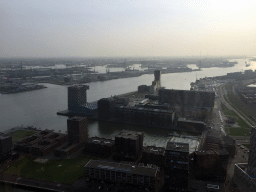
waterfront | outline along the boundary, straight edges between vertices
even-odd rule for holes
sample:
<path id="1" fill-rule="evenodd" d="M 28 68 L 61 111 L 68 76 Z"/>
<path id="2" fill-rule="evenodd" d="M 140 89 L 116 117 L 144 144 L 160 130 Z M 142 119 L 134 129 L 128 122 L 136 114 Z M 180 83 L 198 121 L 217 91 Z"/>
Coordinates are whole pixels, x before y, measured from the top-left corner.
<path id="1" fill-rule="evenodd" d="M 1 124 L 0 131 L 21 125 L 28 126 L 28 125 L 43 129 L 53 129 L 57 131 L 65 132 L 67 130 L 66 123 L 67 117 L 56 115 L 56 112 L 67 109 L 67 86 L 62 86 L 50 84 L 44 84 L 49 88 L 45 89 L 7 95 L 0 94 L 0 105 L 1 109 L 0 116 L 0 120 Z M 118 79 L 107 81 L 92 82 L 87 84 L 91 87 L 87 92 L 88 102 L 94 101 L 104 97 L 108 97 L 112 95 L 117 95 L 129 92 L 136 91 L 138 86 L 143 84 L 150 85 L 154 78 L 153 74 L 149 74 L 138 77 L 128 78 L 122 79 Z M 177 73 L 163 74 L 161 80 L 163 86 L 169 89 L 190 89 L 190 83 L 195 81 L 196 78 L 209 77 L 224 75 L 229 72 L 234 72 L 249 69 L 254 69 L 255 62 L 251 62 L 251 67 L 245 67 L 245 59 L 238 59 L 238 64 L 230 68 L 203 68 L 202 71 L 198 71 L 186 73 Z M 149 145 L 164 146 L 166 141 L 171 137 L 167 135 L 172 131 L 166 130 L 161 130 L 138 126 L 131 126 L 120 124 L 121 125 L 94 121 L 89 121 L 89 136 L 96 136 L 110 138 L 114 138 L 114 135 L 123 129 L 128 129 L 141 131 L 145 132 L 144 144 Z M 191 148 L 194 148 L 196 143 L 192 140 L 188 139 L 191 145 Z M 184 139 L 176 138 L 177 141 L 184 141 Z"/>
<path id="2" fill-rule="evenodd" d="M 29 125 L 44 129 L 54 129 L 57 131 L 65 132 L 67 130 L 66 123 L 67 117 L 55 115 L 57 111 L 67 109 L 67 86 L 63 86 L 48 84 L 45 85 L 49 88 L 45 89 L 8 95 L 0 95 L 0 105 L 1 109 L 0 116 L 0 120 L 1 124 L 0 131 L 22 125 L 26 126 Z M 165 146 L 167 140 L 172 139 L 170 140 L 185 142 L 189 142 L 191 152 L 199 142 L 188 138 L 181 138 L 168 136 L 168 133 L 172 132 L 171 130 L 151 128 L 145 127 L 111 123 L 94 121 L 88 121 L 89 136 L 96 136 L 110 138 L 114 138 L 115 135 L 123 129 L 142 131 L 145 133 L 144 138 L 144 145 L 148 145 Z M 97 100 L 103 97 L 108 97 L 112 95 L 117 95 L 137 90 L 137 86 L 143 84 L 150 85 L 153 79 L 153 74 L 151 75 L 145 75 L 138 77 L 131 78 L 89 83 L 90 88 L 87 92 L 89 102 Z M 194 82 L 196 78 L 217 76 L 224 75 L 229 72 L 241 71 L 241 70 L 250 68 L 245 68 L 244 61 L 246 60 L 238 60 L 239 63 L 234 67 L 230 68 L 207 68 L 200 71 L 188 73 L 182 73 L 162 74 L 162 86 L 163 86 L 169 89 L 190 89 L 190 82 Z M 186 135 L 192 134 L 179 132 L 179 134 Z M 19 189 L 12 189 L 12 191 L 22 191 Z"/>

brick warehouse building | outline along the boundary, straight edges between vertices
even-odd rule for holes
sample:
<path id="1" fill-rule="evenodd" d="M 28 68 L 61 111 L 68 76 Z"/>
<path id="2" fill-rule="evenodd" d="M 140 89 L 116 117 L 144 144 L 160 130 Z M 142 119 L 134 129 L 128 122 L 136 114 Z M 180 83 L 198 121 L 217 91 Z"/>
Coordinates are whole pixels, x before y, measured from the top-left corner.
<path id="1" fill-rule="evenodd" d="M 72 117 L 74 118 L 70 118 L 67 120 L 68 138 L 70 142 L 79 143 L 84 143 L 88 138 L 87 118 L 79 117 Z"/>
<path id="2" fill-rule="evenodd" d="M 71 155 L 75 152 L 83 147 L 85 143 L 88 139 L 88 133 L 87 118 L 81 117 L 72 117 L 67 120 L 68 137 L 68 141 L 63 144 L 54 150 L 54 155 L 58 157 L 67 157 Z"/>
<path id="3" fill-rule="evenodd" d="M 66 134 L 58 133 L 56 133 L 50 130 L 45 130 L 40 132 L 39 132 L 31 136 L 28 136 L 22 139 L 18 140 L 16 144 L 15 143 L 14 148 L 16 151 L 23 152 L 38 156 L 43 156 L 50 153 L 57 147 L 64 143 L 66 140 L 67 142 L 68 137 Z"/>

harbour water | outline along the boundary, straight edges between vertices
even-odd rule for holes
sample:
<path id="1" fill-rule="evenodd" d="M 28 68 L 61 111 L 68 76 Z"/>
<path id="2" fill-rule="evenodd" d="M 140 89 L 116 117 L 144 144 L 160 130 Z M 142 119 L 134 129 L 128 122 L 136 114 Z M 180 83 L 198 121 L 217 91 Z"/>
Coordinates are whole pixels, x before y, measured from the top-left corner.
<path id="1" fill-rule="evenodd" d="M 63 86 L 50 84 L 45 84 L 48 88 L 34 91 L 11 94 L 0 94 L 0 131 L 21 125 L 28 126 L 28 125 L 43 129 L 53 129 L 57 131 L 66 132 L 67 129 L 66 122 L 67 117 L 57 115 L 56 112 L 67 109 L 67 86 Z M 154 78 L 153 74 L 147 74 L 139 77 L 120 79 L 116 79 L 108 81 L 103 81 L 87 83 L 90 87 L 87 93 L 88 102 L 94 101 L 104 97 L 108 97 L 112 95 L 117 95 L 129 92 L 136 91 L 138 86 L 143 84 L 150 85 Z M 249 69 L 254 69 L 255 62 L 251 62 L 251 67 L 245 67 L 245 63 L 246 59 L 238 59 L 238 64 L 230 68 L 204 68 L 200 71 L 189 72 L 185 73 L 177 73 L 163 74 L 161 77 L 161 85 L 169 89 L 190 89 L 190 83 L 195 81 L 196 78 L 209 77 L 224 75 L 229 72 L 234 72 Z M 120 124 L 114 124 L 95 121 L 89 121 L 89 136 L 96 136 L 110 138 L 114 138 L 114 135 L 123 129 L 143 131 L 145 134 L 144 144 L 149 145 L 164 146 L 166 142 L 171 137 L 167 135 L 171 130 L 160 130 L 155 128 L 151 128 L 138 126 L 131 126 Z M 176 138 L 175 140 L 180 141 L 188 140 L 191 144 L 191 148 L 194 148 L 196 143 L 189 139 Z M 189 133 L 178 133 L 181 134 L 191 134 Z"/>

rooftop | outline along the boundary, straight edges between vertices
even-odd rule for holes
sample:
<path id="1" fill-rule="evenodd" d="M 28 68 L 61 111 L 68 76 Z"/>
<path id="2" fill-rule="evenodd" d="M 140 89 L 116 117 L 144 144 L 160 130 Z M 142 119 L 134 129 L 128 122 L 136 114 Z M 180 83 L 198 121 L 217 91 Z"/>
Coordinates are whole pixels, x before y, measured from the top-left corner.
<path id="1" fill-rule="evenodd" d="M 76 117 L 72 117 L 67 120 L 77 121 L 80 121 L 84 119 L 84 117 L 74 116 Z"/>
<path id="2" fill-rule="evenodd" d="M 90 143 L 91 143 L 103 145 L 112 145 L 116 142 L 114 140 L 103 138 L 95 137 L 91 137 L 93 138 L 87 138 L 89 139 L 85 142 Z"/>
<path id="3" fill-rule="evenodd" d="M 135 139 L 139 136 L 143 135 L 143 133 L 141 132 L 130 131 L 122 130 L 122 132 L 120 132 L 120 133 L 115 136 L 117 137 L 130 138 L 133 139 L 131 138 Z"/>
<path id="4" fill-rule="evenodd" d="M 115 171 L 128 173 L 140 175 L 145 175 L 153 177 L 155 177 L 158 170 L 158 168 L 156 167 L 149 167 L 139 166 L 135 165 L 118 163 L 103 161 L 96 160 L 92 160 L 86 164 L 85 167 L 89 167 L 93 168 L 104 169 Z"/>
<path id="5" fill-rule="evenodd" d="M 144 147 L 143 148 L 143 152 L 156 154 L 159 155 L 164 155 L 164 152 L 166 150 L 162 147 L 148 146 Z"/>
<path id="6" fill-rule="evenodd" d="M 168 141 L 166 146 L 166 150 L 176 151 L 185 152 L 189 152 L 189 143 L 173 142 Z"/>

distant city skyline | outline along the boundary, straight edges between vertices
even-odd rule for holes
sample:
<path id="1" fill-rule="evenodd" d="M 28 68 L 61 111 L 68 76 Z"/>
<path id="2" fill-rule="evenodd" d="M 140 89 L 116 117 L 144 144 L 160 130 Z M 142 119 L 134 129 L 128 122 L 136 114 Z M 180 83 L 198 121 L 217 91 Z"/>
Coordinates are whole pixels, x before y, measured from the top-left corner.
<path id="1" fill-rule="evenodd" d="M 201 0 L 197 1 L 155 1 L 151 0 L 129 1 L 116 1 L 112 0 L 106 1 L 92 1 L 68 0 L 64 1 L 58 0 L 51 1 L 47 0 L 43 1 L 35 0 L 0 0 L 0 58 L 15 57 L 128 57 L 191 56 L 201 56 L 232 55 L 245 55 L 250 56 L 255 55 L 256 49 L 256 2 L 252 0 L 238 1 L 205 1 Z"/>

